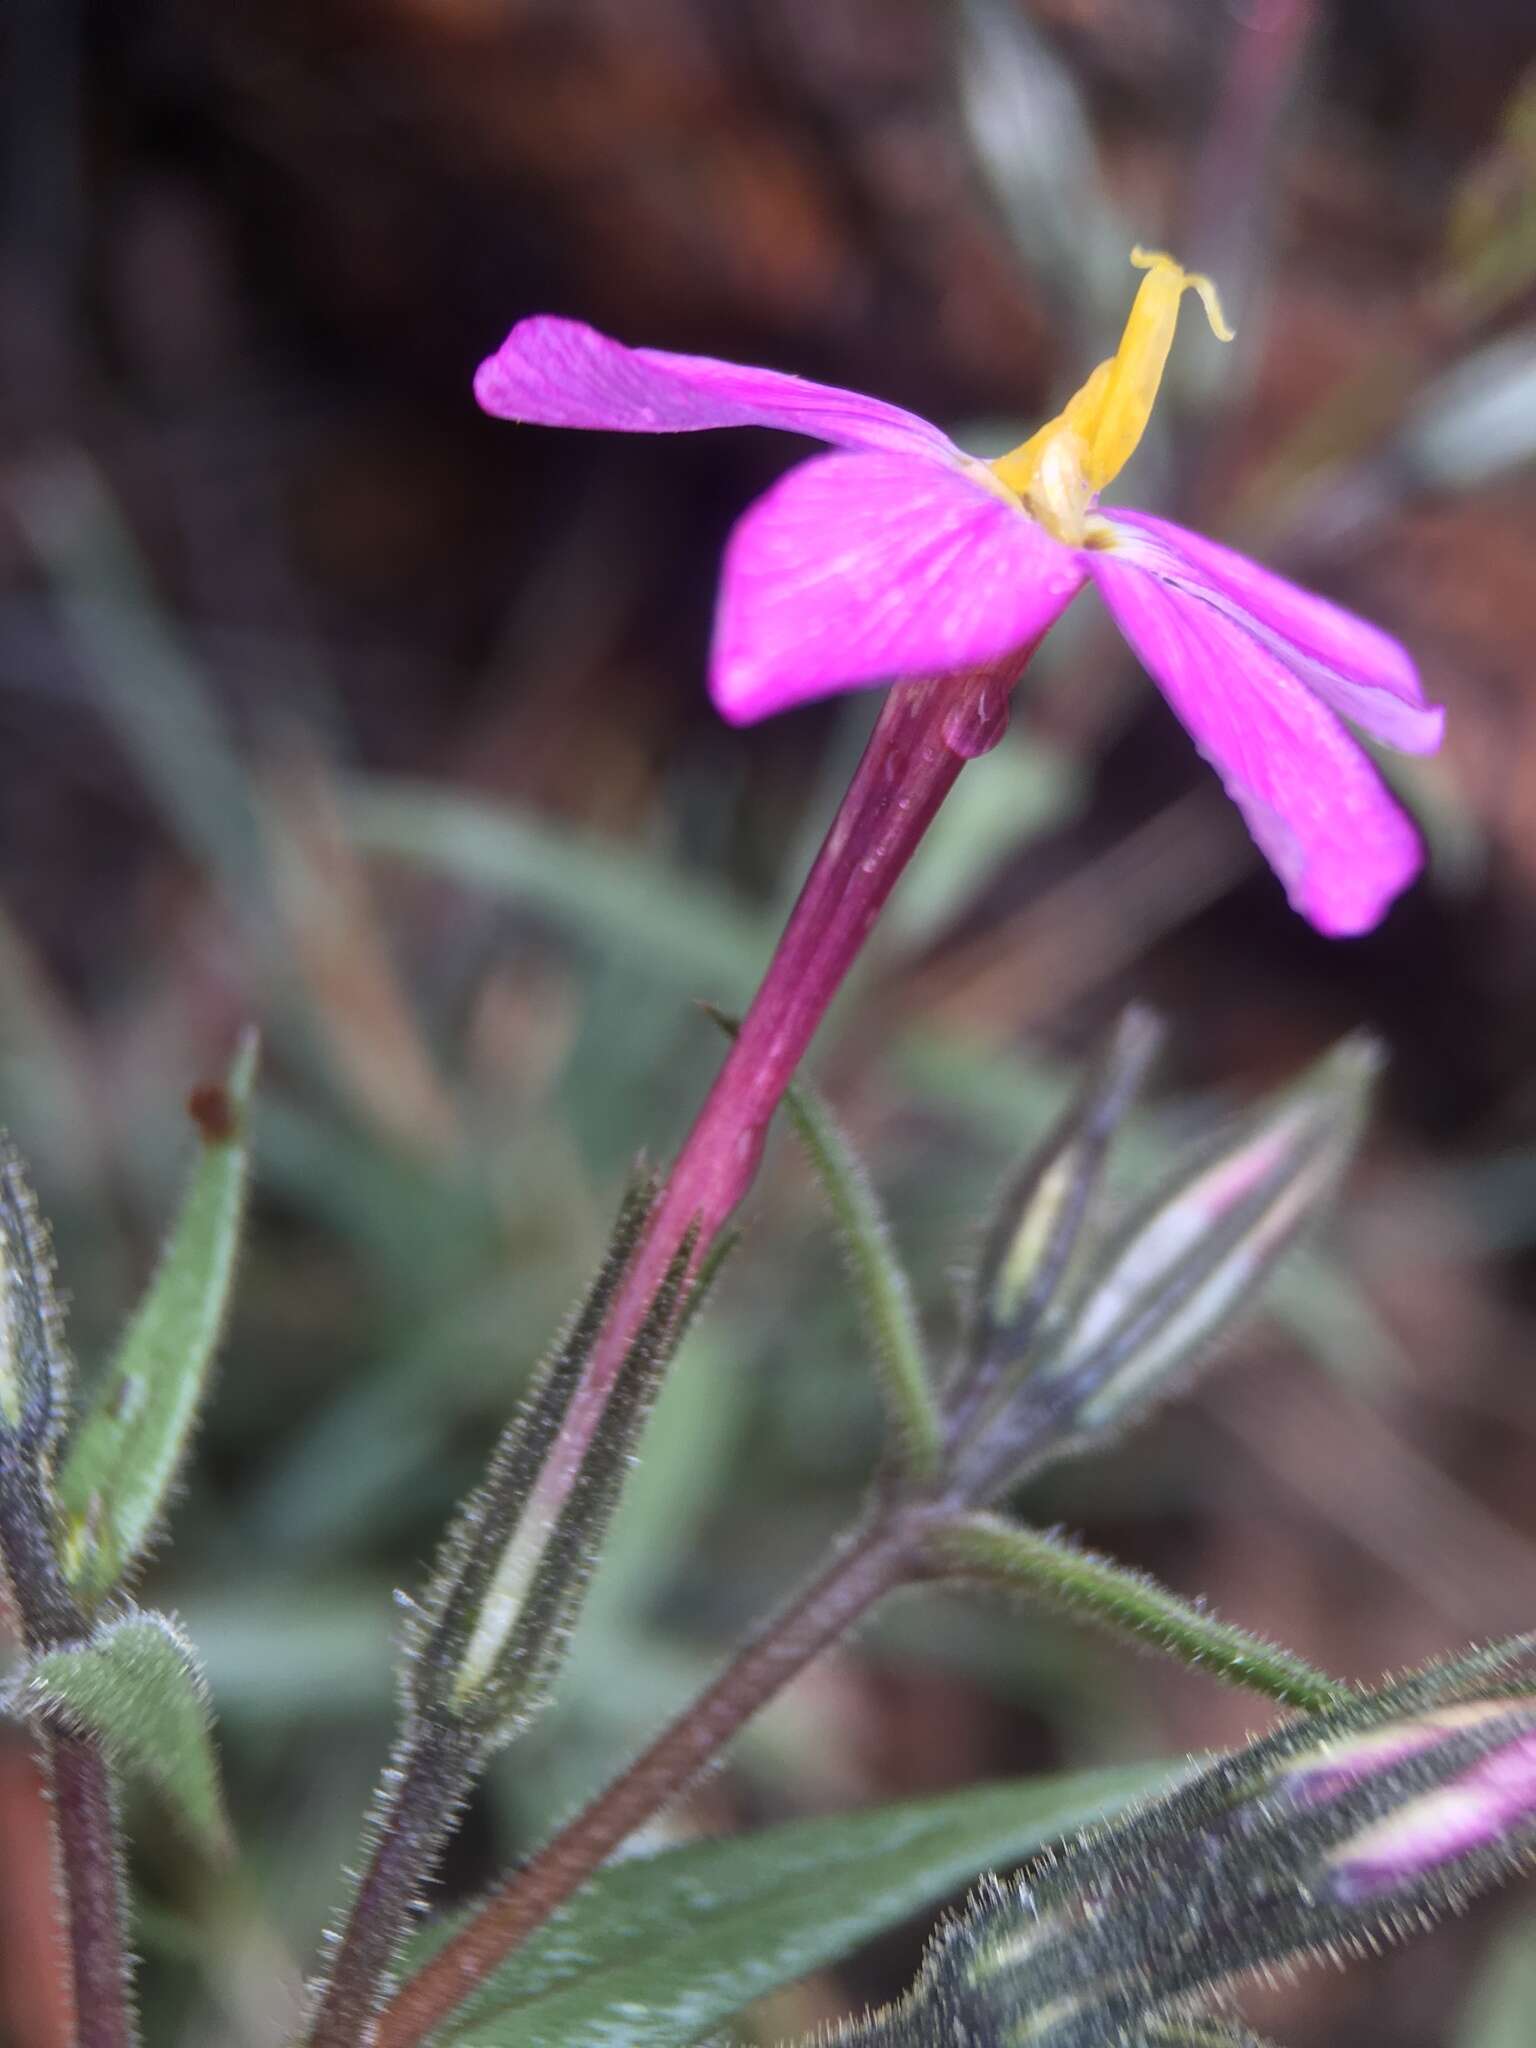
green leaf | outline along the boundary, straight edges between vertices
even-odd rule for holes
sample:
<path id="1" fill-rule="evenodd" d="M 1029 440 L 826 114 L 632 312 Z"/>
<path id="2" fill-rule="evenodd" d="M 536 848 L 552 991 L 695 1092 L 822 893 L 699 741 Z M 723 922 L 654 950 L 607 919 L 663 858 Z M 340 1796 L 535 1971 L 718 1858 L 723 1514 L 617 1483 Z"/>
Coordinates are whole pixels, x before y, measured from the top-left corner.
<path id="1" fill-rule="evenodd" d="M 935 1470 L 941 1450 L 942 1424 L 930 1375 L 910 1281 L 895 1248 L 889 1226 L 864 1165 L 819 1094 L 801 1082 L 787 1090 L 786 1105 L 827 1200 L 856 1295 L 899 1451 L 907 1467 L 925 1473 Z"/>
<path id="2" fill-rule="evenodd" d="M 1348 1699 L 1351 1688 L 1308 1665 L 1292 1653 L 1217 1618 L 1206 1609 L 1185 1601 L 1150 1577 L 1114 1563 L 1057 1535 L 1016 1525 L 990 1514 L 973 1514 L 937 1526 L 930 1540 L 940 1567 L 970 1575 L 1028 1596 L 1058 1611 L 1097 1624 L 1119 1637 L 1138 1639 L 1179 1660 L 1291 1706 L 1316 1710 Z"/>
<path id="3" fill-rule="evenodd" d="M 212 1736 L 207 1688 L 189 1643 L 165 1616 L 133 1612 L 101 1629 L 89 1643 L 40 1655 L 26 1670 L 20 1698 L 29 1709 L 90 1731 L 97 1737 L 110 1764 L 120 1773 L 145 1777 L 155 1785 L 186 1834 L 209 1855 L 221 1857 L 229 1852 L 229 1835 Z"/>
<path id="4" fill-rule="evenodd" d="M 143 1554 L 155 1532 L 193 1429 L 224 1322 L 238 1251 L 249 1155 L 246 1125 L 257 1059 L 257 1039 L 250 1032 L 239 1047 L 225 1089 L 201 1094 L 196 1104 L 201 1148 L 182 1207 L 158 1269 L 130 1321 L 92 1407 L 70 1443 L 58 1484 L 63 1518 L 62 1560 L 71 1583 L 89 1605 L 116 1588 Z"/>
<path id="5" fill-rule="evenodd" d="M 1082 808 L 1087 778 L 1069 755 L 1032 734 L 1026 746 L 1011 740 L 971 762 L 924 837 L 923 858 L 906 871 L 881 922 L 882 944 L 910 954 L 937 943 L 1012 856 Z M 1125 269 L 1123 247 L 1116 247 L 1116 287 Z"/>
<path id="6" fill-rule="evenodd" d="M 611 1866 L 598 1874 L 435 2038 L 443 2048 L 586 2048 L 595 2042 L 623 2040 L 624 2048 L 675 2048 L 697 2041 L 747 2003 L 835 1960 L 901 1920 L 931 1907 L 990 1866 L 1016 1864 L 1046 1842 L 1164 1787 L 1183 1771 L 1163 1765 L 1103 1769 L 1022 1784 L 994 1785 L 833 1819 L 794 1822 L 731 1840 L 703 1842 Z M 446 1928 L 425 1938 L 415 1960 L 446 1938 Z"/>
<path id="7" fill-rule="evenodd" d="M 911 1285 L 866 1168 L 818 1092 L 799 1080 L 786 1090 L 785 1104 L 831 1210 L 837 1236 L 853 1284 L 899 1454 L 908 1469 L 927 1474 L 936 1469 L 942 1446 L 942 1420 L 931 1379 Z M 733 1039 L 739 1027 L 737 1021 L 708 1005 L 710 1017 Z"/>
<path id="8" fill-rule="evenodd" d="M 192 659 L 156 592 L 144 557 L 104 474 L 83 456 L 73 452 L 27 466 L 17 477 L 10 502 L 47 576 L 64 631 L 127 759 L 194 860 L 218 875 L 236 905 L 251 913 L 260 899 L 262 854 L 248 778 L 225 730 L 209 680 Z"/>
<path id="9" fill-rule="evenodd" d="M 363 851 L 401 859 L 521 903 L 597 948 L 637 961 L 652 973 L 699 994 L 743 996 L 760 976 L 769 938 L 760 923 L 722 890 L 630 845 L 579 833 L 535 816 L 411 782 L 354 782 L 347 804 L 348 828 Z"/>

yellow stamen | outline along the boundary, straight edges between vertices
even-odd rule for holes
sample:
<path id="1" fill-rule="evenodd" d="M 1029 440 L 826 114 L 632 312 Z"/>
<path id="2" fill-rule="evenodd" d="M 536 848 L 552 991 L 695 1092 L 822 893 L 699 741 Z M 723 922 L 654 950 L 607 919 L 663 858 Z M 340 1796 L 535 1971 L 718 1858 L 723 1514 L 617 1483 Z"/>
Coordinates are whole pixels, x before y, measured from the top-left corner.
<path id="1" fill-rule="evenodd" d="M 990 465 L 994 473 L 1057 538 L 1081 545 L 1092 500 L 1123 468 L 1142 438 L 1164 373 L 1184 291 L 1195 290 L 1218 340 L 1232 340 L 1214 284 L 1205 275 L 1188 273 L 1170 255 L 1134 248 L 1131 263 L 1145 271 L 1115 356 L 1100 364 L 1060 414 L 1014 450 Z"/>

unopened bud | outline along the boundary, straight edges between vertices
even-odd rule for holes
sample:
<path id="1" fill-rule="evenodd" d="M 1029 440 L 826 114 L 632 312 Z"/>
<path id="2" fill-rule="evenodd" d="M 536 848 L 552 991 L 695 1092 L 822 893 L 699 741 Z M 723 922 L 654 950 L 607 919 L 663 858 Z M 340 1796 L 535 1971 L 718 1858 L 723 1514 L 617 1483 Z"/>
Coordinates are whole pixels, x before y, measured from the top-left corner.
<path id="1" fill-rule="evenodd" d="M 1072 1434 L 1084 1439 L 1101 1435 L 1167 1389 L 1179 1373 L 1232 1319 L 1326 1206 L 1355 1146 L 1380 1056 L 1369 1041 L 1352 1039 L 1326 1058 L 1312 1073 L 1144 1205 L 1084 1289 L 1077 1318 L 1040 1375 L 1042 1388 L 1071 1419 Z"/>
<path id="2" fill-rule="evenodd" d="M 13 1446 L 49 1458 L 66 1412 L 69 1374 L 61 1314 L 54 1291 L 51 1245 L 18 1157 L 8 1142 L 0 1137 L 0 1431 Z"/>
<path id="3" fill-rule="evenodd" d="M 957 1386 L 969 1406 L 1029 1359 L 1090 1230 L 1111 1146 L 1160 1044 L 1162 1027 L 1150 1011 L 1135 1005 L 1123 1014 L 1104 1054 L 1075 1101 L 1002 1196 L 976 1272 L 966 1359 Z"/>
<path id="4" fill-rule="evenodd" d="M 1426 1879 L 1446 1876 L 1453 1868 L 1490 1853 L 1503 1864 L 1536 1838 L 1536 1697 L 1520 1702 L 1486 1703 L 1485 1712 L 1503 1721 L 1507 1739 L 1446 1782 L 1433 1787 L 1339 1844 L 1329 1856 L 1331 1894 L 1343 1904 L 1355 1906 L 1405 1895 L 1415 1900 Z"/>
<path id="5" fill-rule="evenodd" d="M 1058 2048 L 1151 2048 L 1151 2043 L 1233 2047 L 1246 2036 L 1195 2019 L 1235 1976 L 1284 1961 L 1378 1946 L 1518 1867 L 1536 1840 L 1536 1694 L 1530 1690 L 1532 1645 L 1525 1641 L 1430 1671 L 1292 1723 L 1197 1771 L 1167 1794 L 1056 1847 L 1010 1882 L 986 1881 L 966 1914 L 940 1931 L 909 1999 L 850 2030 L 857 2048 L 933 2048 L 950 2040 L 1005 2041 Z M 1469 1691 L 1503 1684 L 1504 1697 L 1468 1697 Z"/>
<path id="6" fill-rule="evenodd" d="M 1386 1768 L 1431 1749 L 1455 1735 L 1507 1718 L 1521 1703 L 1505 1699 L 1462 1701 L 1383 1727 L 1337 1737 L 1289 1759 L 1278 1785 L 1293 1797 L 1306 1802 L 1321 1802 L 1382 1773 Z"/>

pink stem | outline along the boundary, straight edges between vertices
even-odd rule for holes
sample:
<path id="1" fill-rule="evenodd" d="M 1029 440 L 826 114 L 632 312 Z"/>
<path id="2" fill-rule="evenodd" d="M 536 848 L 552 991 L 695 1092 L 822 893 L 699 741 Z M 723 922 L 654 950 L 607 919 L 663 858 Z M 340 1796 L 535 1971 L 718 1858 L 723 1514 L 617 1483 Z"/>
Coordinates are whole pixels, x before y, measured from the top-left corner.
<path id="1" fill-rule="evenodd" d="M 762 982 L 674 1167 L 522 1515 L 530 1528 L 553 1529 L 631 1346 L 674 1259 L 693 1233 L 692 1258 L 696 1267 L 755 1179 L 772 1116 L 831 1000 L 849 971 L 888 896 L 966 761 L 994 746 L 1006 727 L 1011 689 L 1032 648 L 989 667 L 893 688 Z M 501 1894 L 453 1947 L 397 1994 L 376 2032 L 368 2020 L 356 2039 L 376 2044 L 417 2041 L 509 1947 L 522 1938 L 664 1799 L 685 1784 L 757 1706 L 899 1577 L 907 1557 L 899 1532 L 881 1526 L 835 1558 L 821 1581 L 763 1632 L 702 1699 Z M 385 1943 L 353 1927 L 341 1948 L 362 1958 L 343 2008 L 322 2009 L 310 2041 L 354 2039 L 355 1990 L 371 1991 L 379 1977 L 372 1951 Z"/>
<path id="2" fill-rule="evenodd" d="M 1010 691 L 1033 649 L 1028 647 L 988 667 L 889 690 L 872 735 L 755 996 L 670 1175 L 528 1506 L 535 1527 L 552 1523 L 580 1465 L 635 1333 L 689 1230 L 696 1229 L 695 1264 L 701 1259 L 755 1179 L 772 1117 L 826 1010 L 844 980 L 894 886 L 967 760 L 993 747 L 1006 729 Z"/>

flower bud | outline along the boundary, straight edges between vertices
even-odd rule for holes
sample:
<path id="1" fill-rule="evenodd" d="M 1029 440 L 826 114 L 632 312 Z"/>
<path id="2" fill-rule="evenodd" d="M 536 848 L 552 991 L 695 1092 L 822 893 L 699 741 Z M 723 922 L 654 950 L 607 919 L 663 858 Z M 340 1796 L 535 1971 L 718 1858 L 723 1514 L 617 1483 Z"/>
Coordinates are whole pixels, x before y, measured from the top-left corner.
<path id="1" fill-rule="evenodd" d="M 675 1350 L 705 1280 L 687 1286 L 696 1235 L 685 1237 L 632 1340 L 592 1435 L 567 1470 L 566 1422 L 586 1364 L 643 1231 L 654 1191 L 648 1182 L 630 1192 L 596 1283 L 493 1453 L 487 1476 L 450 1526 L 423 1602 L 410 1610 L 405 1691 L 413 1711 L 492 1746 L 515 1735 L 543 1705 L 598 1556 L 664 1367 Z"/>
<path id="2" fill-rule="evenodd" d="M 1353 1039 L 1336 1048 L 1301 1082 L 1244 1123 L 1205 1158 L 1186 1168 L 1135 1215 L 1084 1288 L 1076 1320 L 1040 1372 L 1042 1391 L 1070 1415 L 1073 1435 L 1088 1440 L 1118 1426 L 1170 1387 L 1181 1370 L 1229 1323 L 1307 1227 L 1319 1219 L 1354 1149 L 1380 1056 L 1371 1040 Z"/>
<path id="3" fill-rule="evenodd" d="M 1339 1844 L 1329 1857 L 1332 1895 L 1346 1905 L 1358 1906 L 1406 1894 L 1414 1898 L 1426 1880 L 1443 1877 L 1482 1854 L 1505 1864 L 1520 1847 L 1536 1841 L 1536 1699 L 1486 1704 L 1484 1712 L 1502 1718 L 1508 1738 L 1447 1782 L 1435 1786 Z M 1526 1711 L 1512 1718 L 1508 1710 L 1518 1704 Z"/>
<path id="4" fill-rule="evenodd" d="M 859 2048 L 928 2048 L 954 2039 L 1028 2041 L 1032 2048 L 1125 2048 L 1180 2039 L 1177 2031 L 1243 1973 L 1315 1954 L 1374 1948 L 1518 1867 L 1536 1840 L 1536 1692 L 1531 1689 L 1532 1644 L 1524 1641 L 1404 1681 L 1295 1722 L 1194 1772 L 1165 1796 L 1059 1845 L 1010 1882 L 986 1881 L 964 1916 L 940 1932 L 910 1998 L 852 2031 Z"/>
<path id="5" fill-rule="evenodd" d="M 1380 1053 L 1368 1038 L 1347 1039 L 1305 1076 L 1181 1164 L 1107 1243 L 1099 1242 L 1092 1221 L 1093 1200 L 1107 1148 L 1151 1049 L 1150 1026 L 1142 1013 L 1129 1012 L 1097 1078 L 1004 1211 L 982 1264 L 971 1351 L 946 1396 L 966 1490 L 973 1500 L 992 1499 L 1046 1460 L 1083 1449 L 1170 1394 L 1327 1207 L 1357 1142 Z"/>
<path id="6" fill-rule="evenodd" d="M 967 1357 L 951 1395 L 961 1394 L 968 1408 L 1031 1359 L 1042 1329 L 1061 1295 L 1075 1256 L 1089 1235 L 1111 1146 L 1161 1042 L 1161 1025 L 1150 1011 L 1135 1005 L 1123 1014 L 1104 1054 L 1075 1101 L 1003 1195 L 987 1236 L 973 1285 Z"/>
<path id="7" fill-rule="evenodd" d="M 67 1409 L 69 1370 L 63 1339 L 63 1321 L 54 1290 L 51 1245 L 17 1155 L 8 1142 L 0 1138 L 0 1432 L 11 1445 L 50 1459 Z"/>

